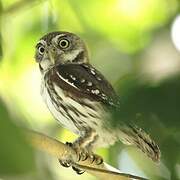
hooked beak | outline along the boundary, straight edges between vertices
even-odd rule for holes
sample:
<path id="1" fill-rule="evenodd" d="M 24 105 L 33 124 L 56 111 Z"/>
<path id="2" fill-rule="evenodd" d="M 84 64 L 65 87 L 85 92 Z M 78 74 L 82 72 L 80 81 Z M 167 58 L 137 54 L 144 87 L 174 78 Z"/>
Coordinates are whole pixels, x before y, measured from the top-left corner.
<path id="1" fill-rule="evenodd" d="M 49 48 L 48 55 L 50 59 L 50 60 L 54 66 L 55 62 L 55 50 L 53 48 Z M 52 49 L 53 49 L 53 50 L 52 51 Z"/>

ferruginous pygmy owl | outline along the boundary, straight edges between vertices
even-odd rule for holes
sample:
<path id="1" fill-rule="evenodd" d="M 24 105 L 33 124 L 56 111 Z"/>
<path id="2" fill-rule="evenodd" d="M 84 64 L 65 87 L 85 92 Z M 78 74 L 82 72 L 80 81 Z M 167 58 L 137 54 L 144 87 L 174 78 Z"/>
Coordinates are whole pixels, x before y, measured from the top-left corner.
<path id="1" fill-rule="evenodd" d="M 150 158 L 155 161 L 159 161 L 160 155 L 160 151 L 158 145 L 151 139 L 149 135 L 139 128 L 126 124 L 117 127 L 111 126 L 110 121 L 111 116 L 110 109 L 115 108 L 119 108 L 119 99 L 113 88 L 103 75 L 90 64 L 87 49 L 85 43 L 75 34 L 67 32 L 52 32 L 43 36 L 37 43 L 36 48 L 35 58 L 39 65 L 42 77 L 41 93 L 46 104 L 55 119 L 62 124 L 62 126 L 79 135 L 79 137 L 74 143 L 70 144 L 80 156 L 81 161 L 83 159 L 82 154 L 91 155 L 98 163 L 102 162 L 98 156 L 93 154 L 93 149 L 111 145 L 120 140 L 124 143 L 129 145 L 133 145 L 142 150 Z M 64 166 L 68 166 L 67 162 L 61 162 Z"/>

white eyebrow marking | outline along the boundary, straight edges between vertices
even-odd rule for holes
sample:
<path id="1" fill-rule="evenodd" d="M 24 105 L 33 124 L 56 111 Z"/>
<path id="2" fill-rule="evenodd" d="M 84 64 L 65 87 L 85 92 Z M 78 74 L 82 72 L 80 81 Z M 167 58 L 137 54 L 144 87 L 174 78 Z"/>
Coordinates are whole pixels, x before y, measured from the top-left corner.
<path id="1" fill-rule="evenodd" d="M 42 44 L 45 46 L 47 45 L 46 41 L 42 39 L 38 41 L 37 44 L 41 43 Z"/>
<path id="2" fill-rule="evenodd" d="M 56 72 L 56 73 L 59 77 L 60 78 L 68 84 L 72 86 L 77 89 L 78 89 L 74 84 L 68 81 L 68 79 L 66 79 L 59 74 L 59 72 Z"/>
<path id="3" fill-rule="evenodd" d="M 57 44 L 58 43 L 58 39 L 61 37 L 65 36 L 67 34 L 59 34 L 61 35 L 56 35 L 55 37 L 51 39 L 51 42 L 55 42 Z"/>

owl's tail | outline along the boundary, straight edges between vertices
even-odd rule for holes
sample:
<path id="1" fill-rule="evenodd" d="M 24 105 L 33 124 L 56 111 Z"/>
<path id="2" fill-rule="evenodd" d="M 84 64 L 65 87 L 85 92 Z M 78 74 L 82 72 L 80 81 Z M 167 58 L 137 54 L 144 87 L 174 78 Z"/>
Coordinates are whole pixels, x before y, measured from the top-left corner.
<path id="1" fill-rule="evenodd" d="M 158 146 L 150 137 L 146 132 L 139 128 L 135 126 L 135 127 L 130 126 L 126 126 L 122 128 L 121 127 L 121 131 L 118 136 L 121 141 L 125 144 L 130 145 L 134 145 L 147 155 L 147 156 L 153 160 L 153 161 L 158 162 L 160 161 L 160 150 Z"/>

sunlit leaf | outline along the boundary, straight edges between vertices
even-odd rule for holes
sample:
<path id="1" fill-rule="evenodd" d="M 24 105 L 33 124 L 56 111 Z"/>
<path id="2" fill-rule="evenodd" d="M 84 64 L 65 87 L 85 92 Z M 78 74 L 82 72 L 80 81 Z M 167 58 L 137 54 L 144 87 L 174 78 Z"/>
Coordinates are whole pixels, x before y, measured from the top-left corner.
<path id="1" fill-rule="evenodd" d="M 105 37 L 115 44 L 119 48 L 123 51 L 129 53 L 133 53 L 138 51 L 145 47 L 150 41 L 151 37 L 153 31 L 164 25 L 169 19 L 169 18 L 173 16 L 177 10 L 177 2 L 178 1 L 174 0 L 170 2 L 162 0 L 112 0 L 96 1 L 98 0 L 86 1 L 79 0 L 79 4 L 77 1 L 70 0 L 70 3 L 78 16 L 80 20 L 86 28 L 86 31 L 90 30 L 96 32 Z"/>

